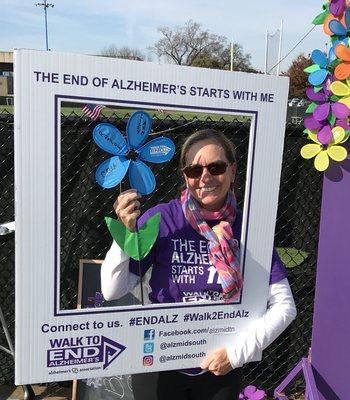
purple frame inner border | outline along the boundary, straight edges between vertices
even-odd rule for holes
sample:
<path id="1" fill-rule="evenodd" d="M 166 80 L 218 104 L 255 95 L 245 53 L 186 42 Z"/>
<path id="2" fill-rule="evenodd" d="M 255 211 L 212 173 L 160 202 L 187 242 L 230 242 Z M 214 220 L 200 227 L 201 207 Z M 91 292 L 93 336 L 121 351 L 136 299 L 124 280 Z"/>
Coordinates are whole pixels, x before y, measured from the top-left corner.
<path id="1" fill-rule="evenodd" d="M 101 309 L 101 311 L 97 311 L 96 308 L 88 312 L 67 312 L 58 310 L 57 297 L 57 293 L 59 278 L 59 269 L 57 257 L 56 258 L 59 244 L 57 215 L 58 217 L 58 193 L 57 189 L 58 185 L 58 162 L 57 158 L 58 152 L 58 107 L 60 99 L 71 100 L 82 100 L 87 103 L 106 102 L 120 104 L 134 105 L 140 108 L 145 106 L 168 107 L 183 109 L 192 109 L 206 111 L 220 111 L 244 114 L 255 115 L 254 136 L 252 152 L 252 161 L 250 173 L 250 184 L 249 191 L 246 233 L 244 245 L 244 251 L 242 257 L 242 275 L 244 276 L 246 253 L 246 246 L 248 235 L 251 199 L 252 183 L 252 176 L 254 168 L 257 123 L 258 119 L 258 111 L 221 108 L 205 107 L 182 105 L 178 105 L 163 103 L 145 102 L 100 98 L 60 95 L 56 94 L 54 104 L 55 108 L 54 112 L 55 134 L 55 169 L 54 173 L 55 191 L 55 200 L 54 215 L 55 221 L 54 230 L 55 234 L 54 257 L 54 266 L 55 270 L 54 281 L 54 317 L 73 315 L 85 315 L 118 312 L 129 312 L 133 310 L 124 305 L 122 309 L 114 310 Z M 176 308 L 178 303 L 174 303 L 175 305 L 152 307 L 142 306 L 142 310 L 148 310 L 169 309 Z M 183 306 L 187 308 L 203 307 L 203 304 L 194 304 Z M 226 306 L 222 302 L 210 306 Z M 242 297 L 241 295 L 239 300 L 233 304 L 241 304 Z M 140 308 L 134 311 L 141 311 Z"/>

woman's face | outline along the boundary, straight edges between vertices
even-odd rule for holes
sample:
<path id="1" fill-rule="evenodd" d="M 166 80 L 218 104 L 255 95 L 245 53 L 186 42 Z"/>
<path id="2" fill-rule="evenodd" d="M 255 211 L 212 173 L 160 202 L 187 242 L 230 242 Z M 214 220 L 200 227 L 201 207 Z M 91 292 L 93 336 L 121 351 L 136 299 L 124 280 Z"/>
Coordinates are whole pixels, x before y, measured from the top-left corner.
<path id="1" fill-rule="evenodd" d="M 217 141 L 208 139 L 193 144 L 189 149 L 186 155 L 186 166 L 193 165 L 197 165 L 206 166 L 211 163 L 219 161 L 227 163 L 228 167 L 224 173 L 220 175 L 211 175 L 207 168 L 203 168 L 202 175 L 198 178 L 188 178 L 184 173 L 184 177 L 187 187 L 191 194 L 200 204 L 204 208 L 211 211 L 219 210 L 224 203 L 228 192 L 235 177 L 236 171 L 236 164 L 230 164 L 225 155 L 225 151 Z"/>

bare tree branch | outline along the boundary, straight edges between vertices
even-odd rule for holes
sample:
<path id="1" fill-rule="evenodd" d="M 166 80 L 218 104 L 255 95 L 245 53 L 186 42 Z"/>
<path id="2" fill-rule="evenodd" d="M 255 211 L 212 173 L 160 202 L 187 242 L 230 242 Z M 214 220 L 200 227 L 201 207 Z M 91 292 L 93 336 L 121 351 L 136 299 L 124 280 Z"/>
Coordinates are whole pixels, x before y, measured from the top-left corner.
<path id="1" fill-rule="evenodd" d="M 309 56 L 305 56 L 304 54 L 300 54 L 291 64 L 288 71 L 284 74 L 290 77 L 289 96 L 291 98 L 304 98 L 306 97 L 305 93 L 305 89 L 308 84 L 308 76 L 304 69 L 311 65 L 312 62 Z"/>
<path id="2" fill-rule="evenodd" d="M 113 44 L 101 50 L 100 56 L 101 55 L 107 57 L 109 57 L 127 59 L 142 61 L 146 60 L 145 59 L 145 55 L 142 52 L 135 48 L 131 48 L 126 46 L 119 48 Z"/>
<path id="3" fill-rule="evenodd" d="M 159 58 L 163 57 L 168 61 L 176 64 L 197 66 L 211 68 L 226 69 L 230 69 L 230 45 L 227 38 L 219 35 L 211 34 L 208 30 L 204 30 L 200 24 L 190 20 L 182 26 L 178 26 L 173 29 L 166 27 L 159 27 L 158 30 L 162 37 L 150 48 Z M 251 72 L 254 71 L 251 66 L 249 54 L 244 54 L 241 45 L 234 43 L 234 49 L 233 64 L 235 70 L 247 71 Z"/>

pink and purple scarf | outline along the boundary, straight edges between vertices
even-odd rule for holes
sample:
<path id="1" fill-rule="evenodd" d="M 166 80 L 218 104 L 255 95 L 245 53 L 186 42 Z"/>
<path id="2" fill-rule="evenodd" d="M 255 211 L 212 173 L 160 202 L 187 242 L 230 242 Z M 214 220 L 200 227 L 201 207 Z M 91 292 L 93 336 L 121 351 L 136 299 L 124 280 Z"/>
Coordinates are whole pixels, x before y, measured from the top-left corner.
<path id="1" fill-rule="evenodd" d="M 237 240 L 233 238 L 233 232 L 231 226 L 236 218 L 236 200 L 233 193 L 229 192 L 225 202 L 220 211 L 209 211 L 200 207 L 198 203 L 190 194 L 189 190 L 185 189 L 181 194 L 182 209 L 186 218 L 194 229 L 208 240 L 209 244 L 209 259 L 218 272 L 223 290 L 223 300 L 228 303 L 234 301 L 240 294 L 243 283 L 239 263 L 239 248 Z M 220 222 L 211 229 L 205 220 L 215 220 Z"/>

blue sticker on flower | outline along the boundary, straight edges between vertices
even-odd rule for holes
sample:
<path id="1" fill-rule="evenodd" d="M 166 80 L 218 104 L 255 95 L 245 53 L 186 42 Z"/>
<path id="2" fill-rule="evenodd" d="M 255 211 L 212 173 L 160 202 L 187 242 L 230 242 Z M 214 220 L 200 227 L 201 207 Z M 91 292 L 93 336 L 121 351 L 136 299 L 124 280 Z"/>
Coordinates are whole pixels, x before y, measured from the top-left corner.
<path id="1" fill-rule="evenodd" d="M 156 181 L 153 172 L 144 162 L 159 163 L 163 163 L 171 160 L 175 152 L 175 145 L 171 139 L 164 137 L 159 137 L 145 143 L 151 131 L 152 125 L 152 119 L 145 111 L 137 111 L 131 115 L 127 124 L 126 132 L 127 140 L 117 128 L 111 124 L 107 123 L 98 124 L 94 129 L 93 136 L 95 143 L 103 150 L 114 156 L 106 160 L 99 165 L 96 171 L 95 176 L 97 183 L 104 188 L 110 188 L 114 187 L 120 183 L 128 172 L 131 187 L 135 189 L 142 195 L 147 195 L 154 191 L 156 185 Z"/>

